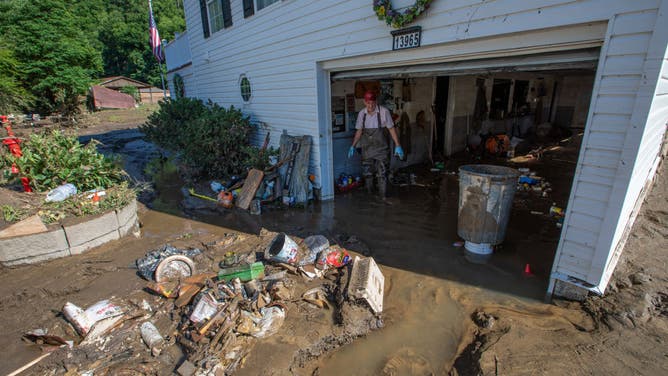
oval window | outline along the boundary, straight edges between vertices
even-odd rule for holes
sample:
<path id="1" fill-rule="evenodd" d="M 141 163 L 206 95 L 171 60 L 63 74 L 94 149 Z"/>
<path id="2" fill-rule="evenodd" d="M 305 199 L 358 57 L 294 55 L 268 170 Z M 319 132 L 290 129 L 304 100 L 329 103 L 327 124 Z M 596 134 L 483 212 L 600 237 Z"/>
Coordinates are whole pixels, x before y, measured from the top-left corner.
<path id="1" fill-rule="evenodd" d="M 240 90 L 241 96 L 244 102 L 249 102 L 252 95 L 251 86 L 249 79 L 245 76 L 242 75 L 240 81 Z"/>

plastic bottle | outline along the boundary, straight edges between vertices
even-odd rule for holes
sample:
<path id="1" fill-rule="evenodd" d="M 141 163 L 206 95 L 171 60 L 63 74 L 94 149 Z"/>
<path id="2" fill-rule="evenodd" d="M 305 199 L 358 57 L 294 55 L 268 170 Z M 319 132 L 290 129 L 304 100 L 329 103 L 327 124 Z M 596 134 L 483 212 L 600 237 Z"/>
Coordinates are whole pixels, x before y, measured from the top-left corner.
<path id="1" fill-rule="evenodd" d="M 153 355 L 158 356 L 161 351 L 161 346 L 164 342 L 163 338 L 153 323 L 147 321 L 142 324 L 140 328 L 141 336 L 146 345 L 150 348 Z"/>
<path id="2" fill-rule="evenodd" d="M 71 196 L 77 193 L 77 189 L 72 183 L 68 183 L 60 186 L 48 192 L 45 201 L 48 202 L 57 202 L 62 201 Z"/>

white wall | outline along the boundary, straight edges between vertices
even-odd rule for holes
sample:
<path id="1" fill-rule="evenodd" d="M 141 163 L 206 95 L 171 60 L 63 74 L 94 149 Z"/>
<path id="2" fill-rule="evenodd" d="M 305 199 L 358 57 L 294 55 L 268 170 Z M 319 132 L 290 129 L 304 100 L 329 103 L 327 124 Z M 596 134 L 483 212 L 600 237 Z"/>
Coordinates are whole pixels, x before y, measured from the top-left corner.
<path id="1" fill-rule="evenodd" d="M 186 21 L 197 97 L 240 107 L 256 120 L 266 122 L 272 128 L 271 144 L 277 147 L 280 133 L 285 129 L 291 134 L 308 134 L 314 138 L 310 170 L 323 178 L 323 197 L 331 197 L 331 172 L 332 144 L 329 130 L 329 71 L 461 60 L 600 46 L 599 27 L 608 25 L 600 60 L 587 128 L 554 271 L 599 284 L 610 252 L 628 222 L 628 209 L 620 203 L 637 196 L 638 188 L 627 189 L 632 176 L 644 179 L 656 148 L 656 127 L 645 128 L 649 106 L 636 105 L 639 98 L 649 103 L 653 78 L 658 77 L 658 64 L 653 68 L 646 63 L 660 4 L 664 8 L 667 0 L 495 0 L 459 0 L 437 1 L 414 24 L 423 27 L 422 47 L 413 50 L 391 51 L 390 28 L 376 18 L 370 1 L 347 0 L 286 0 L 273 4 L 244 20 L 241 0 L 231 0 L 233 26 L 215 33 L 205 40 L 202 33 L 199 1 L 185 0 Z M 247 75 L 252 83 L 253 97 L 249 103 L 242 103 L 238 86 L 241 73 Z M 650 120 L 661 123 L 658 110 L 652 113 Z M 648 154 L 638 155 L 641 145 Z M 665 22 L 660 26 L 666 36 Z M 262 134 L 254 142 L 261 143 Z"/>
<path id="2" fill-rule="evenodd" d="M 614 252 L 624 232 L 632 223 L 631 209 L 635 206 L 641 189 L 649 176 L 649 167 L 656 160 L 661 137 L 641 140 L 642 134 L 648 132 L 654 135 L 664 132 L 665 122 L 660 131 L 655 124 L 647 123 L 650 102 L 659 74 L 656 53 L 651 51 L 650 46 L 656 44 L 664 57 L 667 34 L 664 26 L 657 22 L 658 8 L 639 11 L 631 11 L 617 14 L 610 21 L 605 43 L 601 53 L 589 116 L 562 234 L 553 270 L 558 274 L 575 277 L 595 286 L 599 292 L 604 292 L 608 279 L 604 276 L 606 268 L 613 269 L 616 262 Z M 637 169 L 644 172 L 634 180 L 631 173 Z M 640 155 L 643 143 L 651 146 Z M 662 1 L 661 6 L 665 8 L 667 1 Z"/>

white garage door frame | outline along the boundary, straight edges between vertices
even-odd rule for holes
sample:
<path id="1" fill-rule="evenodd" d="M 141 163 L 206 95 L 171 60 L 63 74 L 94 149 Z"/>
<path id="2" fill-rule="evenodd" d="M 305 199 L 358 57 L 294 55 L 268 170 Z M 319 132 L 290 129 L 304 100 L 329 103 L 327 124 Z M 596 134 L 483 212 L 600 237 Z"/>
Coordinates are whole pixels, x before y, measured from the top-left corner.
<path id="1" fill-rule="evenodd" d="M 486 38 L 480 38 L 437 45 L 424 46 L 419 48 L 401 51 L 394 51 L 316 62 L 317 105 L 319 129 L 319 149 L 322 190 L 322 199 L 334 199 L 334 188 L 331 118 L 331 89 L 330 82 L 333 77 L 346 78 L 345 71 L 350 77 L 376 74 L 381 72 L 398 74 L 405 72 L 429 74 L 433 75 L 435 70 L 450 70 L 452 74 L 465 74 L 466 69 L 488 70 L 508 64 L 519 63 L 529 70 L 533 67 L 543 67 L 560 62 L 575 67 L 583 64 L 589 66 L 591 62 L 591 49 L 600 48 L 605 40 L 608 23 L 604 22 L 591 23 L 530 31 Z"/>

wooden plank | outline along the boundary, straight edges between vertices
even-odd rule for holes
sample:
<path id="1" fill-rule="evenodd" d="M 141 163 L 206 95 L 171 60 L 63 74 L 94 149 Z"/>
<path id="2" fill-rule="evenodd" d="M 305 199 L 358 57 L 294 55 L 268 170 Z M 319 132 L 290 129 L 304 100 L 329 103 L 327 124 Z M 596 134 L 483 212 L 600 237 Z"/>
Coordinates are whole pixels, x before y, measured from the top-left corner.
<path id="1" fill-rule="evenodd" d="M 48 230 L 38 215 L 34 215 L 23 220 L 8 227 L 0 232 L 0 238 L 4 238 L 8 237 L 19 236 L 45 232 Z"/>
<path id="2" fill-rule="evenodd" d="M 247 177 L 237 200 L 236 205 L 238 207 L 245 210 L 249 209 L 250 203 L 254 197 L 259 187 L 262 182 L 264 174 L 261 170 L 251 169 Z"/>

